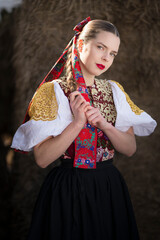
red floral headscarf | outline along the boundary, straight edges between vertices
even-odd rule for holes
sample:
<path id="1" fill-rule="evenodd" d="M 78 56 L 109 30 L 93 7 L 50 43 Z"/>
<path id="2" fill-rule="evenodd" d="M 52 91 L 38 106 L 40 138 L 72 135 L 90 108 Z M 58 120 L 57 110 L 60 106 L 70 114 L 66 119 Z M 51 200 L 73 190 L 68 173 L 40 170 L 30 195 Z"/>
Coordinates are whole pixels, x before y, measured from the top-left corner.
<path id="1" fill-rule="evenodd" d="M 85 99 L 87 101 L 91 103 L 89 98 L 87 89 L 80 66 L 78 58 L 78 54 L 76 46 L 79 35 L 81 32 L 84 26 L 91 20 L 90 17 L 88 17 L 74 27 L 75 34 L 74 36 L 64 50 L 62 54 L 50 71 L 47 75 L 42 82 L 39 87 L 46 82 L 48 82 L 59 78 L 64 69 L 65 64 L 67 59 L 67 54 L 70 47 L 72 44 L 72 68 L 73 76 L 75 80 L 78 84 L 77 85 L 77 91 L 79 91 Z M 87 122 L 75 140 L 75 155 L 73 167 L 84 168 L 96 168 L 96 156 L 97 148 L 96 150 L 97 142 L 97 128 L 93 127 L 88 123 Z M 24 121 L 25 122 L 30 119 L 29 118 L 28 112 L 31 104 L 30 102 Z"/>

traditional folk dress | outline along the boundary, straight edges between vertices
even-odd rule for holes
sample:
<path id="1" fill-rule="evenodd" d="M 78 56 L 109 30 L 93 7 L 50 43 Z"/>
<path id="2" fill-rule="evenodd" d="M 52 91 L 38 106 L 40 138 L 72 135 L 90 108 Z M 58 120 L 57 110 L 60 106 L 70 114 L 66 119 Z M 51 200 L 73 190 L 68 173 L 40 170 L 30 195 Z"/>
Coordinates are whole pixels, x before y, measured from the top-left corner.
<path id="1" fill-rule="evenodd" d="M 135 219 L 132 206 L 125 181 L 117 168 L 113 165 L 114 149 L 108 137 L 99 129 L 97 129 L 96 164 L 96 168 L 93 168 L 93 163 L 85 156 L 78 158 L 76 167 L 74 166 L 75 148 L 75 141 L 60 158 L 61 164 L 53 168 L 46 178 L 41 188 L 34 210 L 28 240 L 114 240 L 138 240 L 139 238 Z M 12 147 L 22 151 L 32 151 L 34 146 L 50 136 L 57 137 L 73 120 L 68 98 L 69 90 L 65 81 L 60 79 L 43 84 L 38 90 L 34 96 L 29 111 L 29 120 L 20 126 L 15 135 L 12 143 Z M 152 133 L 156 126 L 156 122 L 147 113 L 140 109 L 133 103 L 120 84 L 114 81 L 95 79 L 93 86 L 87 88 L 87 93 L 94 107 L 98 108 L 105 119 L 121 131 L 126 131 L 132 126 L 135 134 L 139 136 L 146 136 Z M 91 142 L 86 138 L 78 140 L 77 148 L 92 148 Z M 92 130 L 92 126 L 86 122 L 87 127 Z M 85 164 L 84 168 L 78 167 Z"/>

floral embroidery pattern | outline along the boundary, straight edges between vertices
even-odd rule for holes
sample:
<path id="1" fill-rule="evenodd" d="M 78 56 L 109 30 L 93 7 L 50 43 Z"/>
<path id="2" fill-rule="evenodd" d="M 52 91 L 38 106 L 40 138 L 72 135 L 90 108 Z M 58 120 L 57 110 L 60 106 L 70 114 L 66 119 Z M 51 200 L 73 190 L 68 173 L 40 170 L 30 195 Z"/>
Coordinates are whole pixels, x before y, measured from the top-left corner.
<path id="1" fill-rule="evenodd" d="M 75 154 L 73 167 L 87 168 L 96 168 L 96 157 L 97 137 L 97 128 L 92 127 L 88 124 L 85 124 L 85 125 L 82 129 L 79 134 L 76 138 L 74 142 L 75 142 Z M 88 103 L 89 101 L 91 105 L 92 104 L 89 98 L 88 93 L 81 69 L 79 62 L 77 48 L 78 33 L 73 40 L 72 51 L 72 69 L 73 77 L 77 83 L 79 87 L 77 89 Z M 91 18 L 87 19 L 86 19 L 84 23 L 79 23 L 81 24 L 74 29 L 79 32 L 79 26 L 84 26 L 84 24 Z M 84 162 L 84 158 L 85 156 L 85 160 Z"/>
<path id="2" fill-rule="evenodd" d="M 89 97 L 93 105 L 99 109 L 101 113 L 106 119 L 108 122 L 114 125 L 116 118 L 116 111 L 114 103 L 113 98 L 111 87 L 108 81 L 106 80 L 95 79 L 95 83 L 93 87 L 87 87 L 87 91 L 89 95 Z M 97 151 L 96 162 L 107 160 L 114 157 L 114 149 L 110 141 L 106 135 L 99 129 L 97 129 Z M 77 159 L 77 165 L 87 164 L 91 163 L 90 161 L 92 160 L 90 159 L 84 155 L 83 159 L 81 158 Z M 62 80 L 59 84 L 65 93 L 67 95 L 68 95 L 66 86 L 66 82 Z M 70 149 L 74 148 L 74 144 L 73 143 L 68 150 L 70 151 L 68 152 L 74 152 Z M 84 145 L 83 146 L 79 140 L 78 147 L 78 148 L 82 148 Z M 84 92 L 86 89 L 80 86 L 80 90 Z M 89 124 L 86 126 L 92 130 L 93 127 Z M 85 143 L 88 148 L 92 146 L 89 143 L 88 146 L 86 141 Z M 85 160 L 89 160 L 89 161 L 85 162 Z M 87 139 L 86 137 L 83 139 Z M 66 155 L 67 157 L 67 152 Z"/>
<path id="3" fill-rule="evenodd" d="M 95 79 L 95 87 L 91 88 L 91 92 L 94 104 L 94 106 L 98 108 L 103 116 L 105 119 L 106 117 L 107 122 L 114 124 L 116 119 L 116 111 L 113 99 L 113 96 L 111 86 L 109 82 L 107 80 Z"/>

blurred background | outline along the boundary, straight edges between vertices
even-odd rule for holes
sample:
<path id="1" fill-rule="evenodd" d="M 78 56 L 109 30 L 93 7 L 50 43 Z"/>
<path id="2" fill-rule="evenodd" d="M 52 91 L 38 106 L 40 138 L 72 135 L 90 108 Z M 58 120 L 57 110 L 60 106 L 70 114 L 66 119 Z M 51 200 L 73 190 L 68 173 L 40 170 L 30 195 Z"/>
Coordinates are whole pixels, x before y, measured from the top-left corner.
<path id="1" fill-rule="evenodd" d="M 160 43 L 160 0 L 154 0 L 64 0 L 4 0 L 0 0 L 0 112 L 0 209 L 0 239 L 22 240 L 26 238 L 31 219 L 31 216 L 38 192 L 45 176 L 53 166 L 50 166 L 45 169 L 40 169 L 34 162 L 33 154 L 20 154 L 10 149 L 12 138 L 16 130 L 22 122 L 29 102 L 34 92 L 38 86 L 62 52 L 64 48 L 72 37 L 74 33 L 72 29 L 80 21 L 89 16 L 93 19 L 102 19 L 110 21 L 116 25 L 120 33 L 121 39 L 121 44 L 119 53 L 111 69 L 102 77 L 108 79 L 112 79 L 121 83 L 131 98 L 139 107 L 147 112 L 157 121 L 158 125 L 154 133 L 148 137 L 137 137 L 137 151 L 132 157 L 127 158 L 117 153 L 115 158 L 114 163 L 121 172 L 127 182 L 136 217 L 141 239 L 144 240 L 155 240 L 159 239 L 160 231 L 160 132 L 159 128 L 160 120 Z"/>

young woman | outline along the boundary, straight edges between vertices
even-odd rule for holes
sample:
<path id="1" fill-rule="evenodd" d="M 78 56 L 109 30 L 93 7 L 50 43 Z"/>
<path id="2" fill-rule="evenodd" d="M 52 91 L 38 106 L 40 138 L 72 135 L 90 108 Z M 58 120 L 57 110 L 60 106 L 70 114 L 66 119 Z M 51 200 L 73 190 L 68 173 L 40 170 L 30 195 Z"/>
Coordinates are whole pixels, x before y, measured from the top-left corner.
<path id="1" fill-rule="evenodd" d="M 112 163 L 115 150 L 127 156 L 133 155 L 136 150 L 135 134 L 141 136 L 148 135 L 154 131 L 156 123 L 149 115 L 134 104 L 119 83 L 109 80 L 103 80 L 95 78 L 109 69 L 118 53 L 120 42 L 120 36 L 115 26 L 107 21 L 99 20 L 90 21 L 89 17 L 75 27 L 75 35 L 65 49 L 63 53 L 39 87 L 31 101 L 26 116 L 25 121 L 18 129 L 13 140 L 12 147 L 24 151 L 34 150 L 35 160 L 40 167 L 46 167 L 60 157 L 61 164 L 53 168 L 44 181 L 38 198 L 35 207 L 28 239 L 67 240 L 114 240 L 120 240 L 139 239 L 136 223 L 126 184 L 120 173 Z M 60 77 L 65 65 L 66 73 L 64 77 Z"/>

